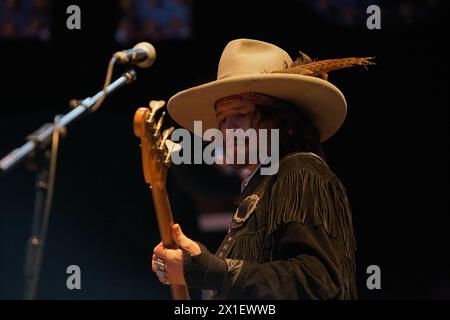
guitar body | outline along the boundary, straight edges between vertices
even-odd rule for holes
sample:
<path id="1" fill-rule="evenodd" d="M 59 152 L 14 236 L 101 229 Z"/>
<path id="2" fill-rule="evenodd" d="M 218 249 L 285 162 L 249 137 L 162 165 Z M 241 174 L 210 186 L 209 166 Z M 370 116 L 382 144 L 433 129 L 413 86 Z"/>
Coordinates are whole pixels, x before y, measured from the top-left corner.
<path id="1" fill-rule="evenodd" d="M 174 129 L 170 128 L 161 133 L 160 130 L 163 122 L 164 112 L 157 122 L 155 121 L 157 112 L 165 105 L 164 101 L 150 101 L 150 108 L 139 108 L 136 112 L 134 117 L 133 126 L 135 135 L 140 138 L 141 144 L 141 151 L 144 179 L 150 186 L 160 234 L 164 247 L 171 249 L 177 249 L 178 247 L 172 237 L 171 229 L 174 223 L 168 195 L 166 188 L 166 183 L 167 171 L 170 165 L 170 155 L 175 144 L 167 138 Z M 173 299 L 178 300 L 189 300 L 189 292 L 187 286 L 170 284 Z"/>

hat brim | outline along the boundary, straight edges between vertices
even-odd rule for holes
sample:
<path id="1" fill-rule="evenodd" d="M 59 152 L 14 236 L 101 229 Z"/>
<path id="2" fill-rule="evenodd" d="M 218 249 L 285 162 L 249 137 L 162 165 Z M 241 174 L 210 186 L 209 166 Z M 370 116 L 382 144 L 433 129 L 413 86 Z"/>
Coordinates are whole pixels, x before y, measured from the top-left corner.
<path id="1" fill-rule="evenodd" d="M 214 107 L 217 100 L 224 97 L 245 92 L 258 92 L 282 99 L 294 106 L 301 108 L 310 114 L 320 133 L 321 142 L 325 141 L 335 133 L 342 125 L 346 116 L 347 109 L 345 97 L 339 89 L 329 82 L 315 77 L 292 74 L 272 74 L 242 75 L 214 81 L 182 91 L 171 97 L 168 103 L 168 112 L 178 124 L 194 133 L 194 121 L 202 121 L 203 134 L 205 130 L 212 128 L 218 128 Z"/>

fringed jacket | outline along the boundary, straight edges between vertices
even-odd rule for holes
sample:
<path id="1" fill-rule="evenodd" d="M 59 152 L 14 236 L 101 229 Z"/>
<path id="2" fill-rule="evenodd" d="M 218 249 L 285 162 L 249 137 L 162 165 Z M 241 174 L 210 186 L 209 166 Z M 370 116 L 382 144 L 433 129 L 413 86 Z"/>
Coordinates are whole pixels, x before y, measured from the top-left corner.
<path id="1" fill-rule="evenodd" d="M 280 162 L 278 174 L 271 176 L 255 175 L 242 192 L 240 203 L 229 229 L 229 233 L 216 254 L 212 254 L 201 244 L 202 253 L 192 257 L 185 253 L 184 272 L 186 282 L 189 287 L 213 290 L 215 299 L 356 299 L 354 252 L 356 248 L 353 231 L 351 212 L 345 189 L 339 180 L 322 159 L 311 153 L 293 153 L 283 158 Z"/>

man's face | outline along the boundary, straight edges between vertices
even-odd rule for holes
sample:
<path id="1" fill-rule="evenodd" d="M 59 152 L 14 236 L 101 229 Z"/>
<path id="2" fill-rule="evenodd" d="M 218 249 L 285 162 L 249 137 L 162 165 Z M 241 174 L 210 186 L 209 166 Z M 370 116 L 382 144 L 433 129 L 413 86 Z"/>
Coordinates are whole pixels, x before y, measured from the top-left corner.
<path id="1" fill-rule="evenodd" d="M 219 123 L 219 127 L 224 137 L 226 133 L 226 129 L 240 129 L 245 130 L 256 127 L 258 120 L 258 113 L 255 104 L 251 103 L 244 103 L 237 99 L 235 100 L 225 101 L 216 105 L 216 117 Z"/>
<path id="2" fill-rule="evenodd" d="M 234 99 L 232 100 L 226 100 L 216 104 L 216 116 L 219 123 L 219 128 L 222 132 L 224 147 L 224 156 L 227 156 L 226 152 L 227 138 L 230 139 L 230 130 L 242 129 L 245 133 L 249 129 L 256 129 L 260 128 L 260 114 L 255 104 L 247 102 L 243 102 L 239 99 Z M 249 144 L 249 140 L 247 137 L 244 144 L 240 144 L 238 143 L 234 144 L 234 155 L 232 155 L 235 163 L 231 166 L 238 168 L 244 166 L 243 164 L 236 164 L 238 154 L 244 155 L 246 160 L 247 165 L 249 162 L 249 153 L 253 152 L 257 154 L 257 148 L 252 148 Z M 228 150 L 229 153 L 232 150 Z"/>

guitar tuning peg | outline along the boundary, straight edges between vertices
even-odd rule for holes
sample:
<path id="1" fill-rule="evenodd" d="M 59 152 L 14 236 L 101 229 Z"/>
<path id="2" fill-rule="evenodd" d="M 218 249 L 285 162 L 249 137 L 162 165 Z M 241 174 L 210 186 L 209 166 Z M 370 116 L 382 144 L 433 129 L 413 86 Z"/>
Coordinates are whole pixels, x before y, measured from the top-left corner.
<path id="1" fill-rule="evenodd" d="M 156 138 L 158 138 L 162 125 L 165 115 L 165 111 L 164 111 L 158 121 L 154 129 L 154 134 L 152 135 Z"/>
<path id="2" fill-rule="evenodd" d="M 165 105 L 165 101 L 161 100 L 157 101 L 156 100 L 152 100 L 151 102 L 150 100 L 149 106 L 151 110 L 148 121 L 149 123 L 153 123 L 156 113 Z"/>
<path id="3" fill-rule="evenodd" d="M 170 157 L 172 153 L 180 151 L 182 149 L 181 145 L 172 141 L 168 139 L 166 139 L 165 144 L 168 151 L 164 160 L 164 163 L 169 164 L 170 162 Z"/>
<path id="4" fill-rule="evenodd" d="M 165 143 L 168 138 L 174 130 L 174 127 L 171 127 L 163 131 L 162 138 L 158 149 L 161 151 L 164 149 L 165 145 Z"/>
<path id="5" fill-rule="evenodd" d="M 150 120 L 151 116 L 151 110 L 149 113 L 148 111 L 145 115 L 145 121 L 147 124 L 151 124 L 151 118 Z"/>
<path id="6" fill-rule="evenodd" d="M 161 100 L 151 100 L 149 103 L 150 110 L 151 109 L 153 110 L 156 109 L 156 111 L 165 105 L 165 101 Z"/>
<path id="7" fill-rule="evenodd" d="M 151 100 L 148 105 L 150 108 L 151 109 L 155 108 L 157 106 L 165 107 L 163 106 L 167 103 L 163 100 Z"/>

